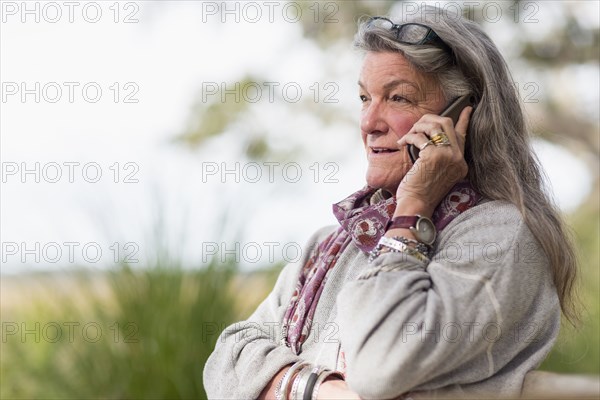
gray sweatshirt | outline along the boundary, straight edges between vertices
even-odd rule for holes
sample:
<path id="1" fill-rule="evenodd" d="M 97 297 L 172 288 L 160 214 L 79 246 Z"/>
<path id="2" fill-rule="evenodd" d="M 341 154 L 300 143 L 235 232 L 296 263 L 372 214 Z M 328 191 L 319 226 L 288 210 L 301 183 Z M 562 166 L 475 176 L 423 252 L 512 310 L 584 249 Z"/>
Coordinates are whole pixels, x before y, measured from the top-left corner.
<path id="1" fill-rule="evenodd" d="M 471 208 L 454 219 L 437 237 L 433 259 L 426 267 L 414 258 L 397 253 L 385 253 L 369 264 L 367 255 L 350 243 L 329 276 L 315 312 L 312 328 L 300 354 L 295 356 L 282 342 L 281 324 L 301 268 L 313 247 L 336 227 L 323 228 L 313 235 L 298 262 L 285 266 L 273 290 L 250 317 L 225 329 L 204 368 L 204 384 L 209 399 L 255 399 L 280 368 L 296 361 L 303 360 L 345 372 L 347 384 L 364 399 L 390 399 L 409 392 L 413 396 L 514 396 L 520 394 L 525 374 L 539 366 L 554 344 L 560 328 L 560 307 L 547 259 L 516 207 L 505 202 L 489 201 Z"/>

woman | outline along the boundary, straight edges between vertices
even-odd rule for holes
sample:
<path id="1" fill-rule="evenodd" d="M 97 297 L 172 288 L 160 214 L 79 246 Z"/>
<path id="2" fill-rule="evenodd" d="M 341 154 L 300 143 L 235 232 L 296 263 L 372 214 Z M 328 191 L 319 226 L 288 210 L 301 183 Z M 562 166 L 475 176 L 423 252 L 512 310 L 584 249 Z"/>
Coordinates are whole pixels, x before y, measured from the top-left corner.
<path id="1" fill-rule="evenodd" d="M 204 369 L 205 387 L 210 398 L 340 399 L 345 398 L 388 399 L 410 394 L 465 396 L 519 396 L 525 374 L 539 365 L 550 350 L 558 334 L 561 310 L 572 321 L 577 319 L 570 300 L 576 269 L 574 253 L 557 213 L 544 191 L 538 162 L 531 151 L 518 96 L 502 56 L 486 34 L 474 23 L 429 6 L 408 21 L 394 22 L 377 16 L 361 23 L 354 45 L 365 53 L 358 85 L 363 108 L 360 128 L 368 160 L 365 188 L 333 206 L 340 225 L 319 230 L 309 242 L 302 261 L 285 267 L 271 293 L 248 320 L 226 328 Z M 453 100 L 464 95 L 475 96 L 477 105 L 463 109 L 455 125 L 451 118 L 438 116 Z M 410 144 L 421 150 L 414 164 L 407 150 Z"/>

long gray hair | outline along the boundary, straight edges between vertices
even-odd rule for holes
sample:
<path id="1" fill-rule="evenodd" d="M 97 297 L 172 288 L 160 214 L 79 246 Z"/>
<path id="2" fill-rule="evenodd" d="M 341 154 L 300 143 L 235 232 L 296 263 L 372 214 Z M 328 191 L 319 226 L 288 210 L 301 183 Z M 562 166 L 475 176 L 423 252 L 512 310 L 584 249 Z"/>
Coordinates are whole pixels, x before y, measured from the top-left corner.
<path id="1" fill-rule="evenodd" d="M 434 7 L 428 6 L 422 8 L 410 18 L 399 22 L 391 18 L 396 23 L 416 22 L 424 24 L 433 29 L 437 34 L 453 51 L 430 45 L 420 46 L 403 44 L 396 41 L 395 31 L 362 21 L 354 42 L 355 48 L 367 52 L 400 52 L 417 70 L 434 78 L 440 85 L 447 101 L 464 94 L 473 93 L 478 100 L 478 104 L 471 116 L 465 149 L 465 158 L 469 168 L 467 178 L 476 190 L 490 199 L 507 201 L 518 207 L 527 225 L 541 246 L 549 261 L 563 314 L 574 326 L 580 321 L 575 292 L 577 262 L 573 246 L 550 195 L 543 190 L 543 173 L 537 159 L 530 146 L 530 140 L 518 93 L 505 61 L 494 44 L 478 25 L 462 17 Z"/>

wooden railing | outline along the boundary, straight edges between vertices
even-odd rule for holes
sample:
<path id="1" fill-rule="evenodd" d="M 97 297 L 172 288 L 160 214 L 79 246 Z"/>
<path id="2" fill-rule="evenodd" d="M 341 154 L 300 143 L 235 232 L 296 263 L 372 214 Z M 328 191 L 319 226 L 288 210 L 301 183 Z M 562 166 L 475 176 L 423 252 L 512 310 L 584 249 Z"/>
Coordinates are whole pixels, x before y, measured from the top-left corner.
<path id="1" fill-rule="evenodd" d="M 600 399 L 600 377 L 591 375 L 562 374 L 542 371 L 532 371 L 527 374 L 524 384 L 522 395 L 522 399 Z"/>

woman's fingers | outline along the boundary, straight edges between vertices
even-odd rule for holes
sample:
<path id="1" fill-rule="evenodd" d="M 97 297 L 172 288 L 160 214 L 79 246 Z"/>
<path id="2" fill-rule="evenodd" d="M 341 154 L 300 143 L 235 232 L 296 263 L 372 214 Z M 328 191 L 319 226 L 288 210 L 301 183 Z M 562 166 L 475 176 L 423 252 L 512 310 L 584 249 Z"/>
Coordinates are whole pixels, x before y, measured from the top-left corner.
<path id="1" fill-rule="evenodd" d="M 416 133 L 405 134 L 401 139 L 397 141 L 399 148 L 408 144 L 414 145 L 420 148 L 423 144 L 431 139 L 422 132 L 414 132 Z"/>
<path id="2" fill-rule="evenodd" d="M 467 130 L 470 118 L 473 111 L 473 107 L 469 106 L 462 110 L 456 125 L 454 128 L 457 136 L 458 142 L 462 152 L 464 153 L 464 147 L 467 134 Z"/>
<path id="3" fill-rule="evenodd" d="M 410 131 L 398 141 L 399 146 L 409 143 L 417 145 L 418 147 L 431 138 L 439 134 L 445 134 L 452 146 L 457 145 L 461 152 L 464 153 L 464 145 L 469 121 L 473 108 L 469 106 L 462 111 L 455 127 L 453 121 L 449 118 L 431 114 L 427 114 L 414 124 Z"/>

